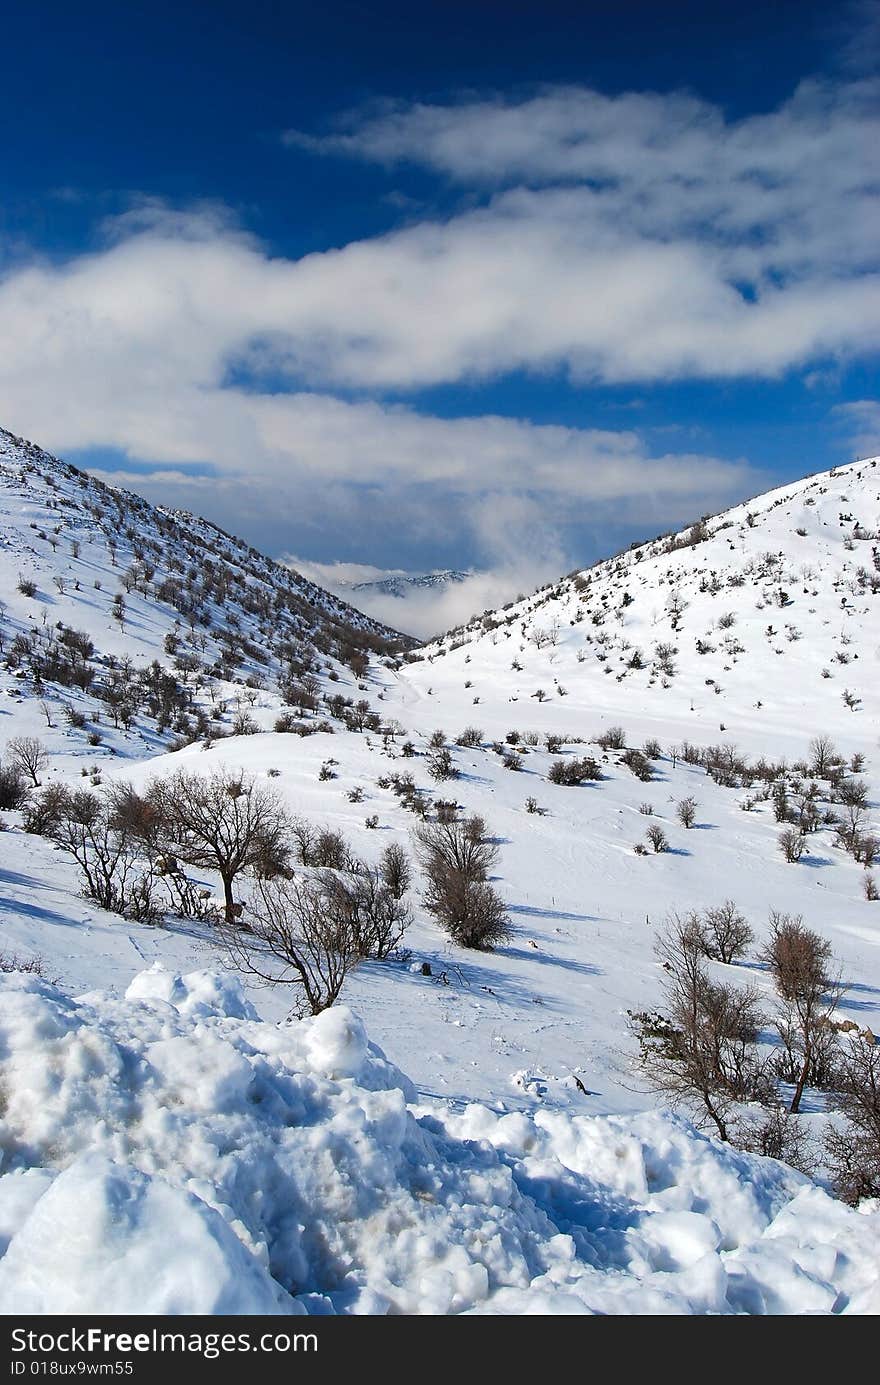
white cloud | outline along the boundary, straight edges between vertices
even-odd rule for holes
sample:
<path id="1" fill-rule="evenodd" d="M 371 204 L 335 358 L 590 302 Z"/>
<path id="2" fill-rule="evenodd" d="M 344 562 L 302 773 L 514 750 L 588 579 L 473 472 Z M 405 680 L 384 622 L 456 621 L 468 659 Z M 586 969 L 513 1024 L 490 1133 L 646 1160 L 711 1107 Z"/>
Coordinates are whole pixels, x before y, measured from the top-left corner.
<path id="1" fill-rule="evenodd" d="M 300 557 L 292 553 L 282 555 L 280 561 L 299 572 L 310 580 L 330 591 L 341 595 L 349 592 L 352 585 L 363 582 L 372 582 L 391 577 L 404 577 L 408 575 L 404 568 L 384 568 L 369 564 L 336 560 L 324 563 Z"/>
<path id="2" fill-rule="evenodd" d="M 290 136 L 313 150 L 384 162 L 415 161 L 490 194 L 489 204 L 448 221 L 423 225 L 342 252 L 336 266 L 345 278 L 369 262 L 378 273 L 375 293 L 392 315 L 380 340 L 360 340 L 339 367 L 354 378 L 371 369 L 375 380 L 405 381 L 408 375 L 396 353 L 396 316 L 414 302 L 419 273 L 431 277 L 425 306 L 448 302 L 448 319 L 431 333 L 432 343 L 412 358 L 409 374 L 416 382 L 521 367 L 566 366 L 574 375 L 613 381 L 665 379 L 686 375 L 771 375 L 818 354 L 871 349 L 878 319 L 877 185 L 870 152 L 880 144 L 876 82 L 824 83 L 810 81 L 776 111 L 728 123 L 718 109 L 691 96 L 629 93 L 612 98 L 581 88 L 549 88 L 526 100 L 482 100 L 451 106 L 401 106 L 355 122 L 347 132 L 322 138 Z"/>
<path id="3" fill-rule="evenodd" d="M 372 158 L 418 157 L 453 176 L 476 181 L 483 202 L 445 220 L 422 219 L 390 233 L 295 261 L 272 255 L 216 205 L 178 213 L 147 199 L 107 224 L 102 248 L 60 264 L 17 258 L 0 278 L 0 421 L 58 451 L 105 447 L 157 469 L 152 478 L 133 465 L 128 482 L 154 498 L 198 508 L 278 552 L 291 546 L 359 561 L 397 551 L 410 567 L 419 547 L 455 549 L 502 580 L 544 579 L 574 560 L 570 529 L 630 522 L 660 529 L 761 489 L 749 467 L 700 453 L 652 450 L 639 432 L 555 426 L 490 415 L 444 419 L 364 395 L 526 371 L 565 371 L 578 381 L 656 381 L 686 377 L 775 375 L 803 362 L 816 368 L 877 346 L 880 302 L 867 142 L 877 134 L 865 83 L 834 87 L 806 85 L 778 112 L 733 124 L 693 97 L 629 94 L 612 100 L 591 92 L 551 89 L 525 102 L 403 109 L 364 123 L 344 137 L 346 152 Z"/>
<path id="4" fill-rule="evenodd" d="M 880 455 L 880 401 L 865 399 L 835 406 L 834 412 L 844 425 L 853 447 L 858 457 L 872 457 Z"/>

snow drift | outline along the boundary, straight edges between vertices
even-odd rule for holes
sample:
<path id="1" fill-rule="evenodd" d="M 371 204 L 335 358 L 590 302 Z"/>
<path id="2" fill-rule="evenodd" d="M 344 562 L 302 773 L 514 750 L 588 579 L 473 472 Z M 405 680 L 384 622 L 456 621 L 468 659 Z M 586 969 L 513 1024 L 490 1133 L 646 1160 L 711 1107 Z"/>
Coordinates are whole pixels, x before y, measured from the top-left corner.
<path id="1" fill-rule="evenodd" d="M 0 976 L 0 1148 L 0 1311 L 7 1313 L 424 1313 L 866 1313 L 880 1308 L 879 1208 L 852 1211 L 779 1163 L 736 1153 L 699 1135 L 685 1122 L 661 1115 L 591 1118 L 548 1108 L 529 1113 L 417 1106 L 410 1083 L 367 1038 L 361 1022 L 341 1006 L 312 1019 L 278 1027 L 261 1022 L 233 980 L 201 972 L 177 977 L 158 966 L 135 977 L 123 1001 L 96 992 L 74 1000 L 34 976 Z"/>

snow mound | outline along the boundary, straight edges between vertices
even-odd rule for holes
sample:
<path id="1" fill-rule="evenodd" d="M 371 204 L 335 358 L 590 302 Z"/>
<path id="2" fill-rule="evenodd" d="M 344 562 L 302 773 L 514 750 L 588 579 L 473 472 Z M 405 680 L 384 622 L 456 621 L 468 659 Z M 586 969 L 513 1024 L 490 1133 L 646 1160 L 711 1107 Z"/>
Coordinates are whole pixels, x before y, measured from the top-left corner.
<path id="1" fill-rule="evenodd" d="M 123 1001 L 96 994 L 73 999 L 33 976 L 0 976 L 0 1084 L 5 1100 L 0 1136 L 0 1313 L 16 1313 L 706 1313 L 876 1312 L 880 1288 L 876 1251 L 880 1208 L 852 1211 L 779 1163 L 736 1153 L 697 1134 L 687 1123 L 662 1115 L 592 1118 L 545 1106 L 530 1114 L 418 1106 L 408 1080 L 368 1040 L 361 1022 L 345 1007 L 282 1027 L 260 1023 L 235 982 L 200 971 L 179 977 L 155 967 L 135 979 Z"/>

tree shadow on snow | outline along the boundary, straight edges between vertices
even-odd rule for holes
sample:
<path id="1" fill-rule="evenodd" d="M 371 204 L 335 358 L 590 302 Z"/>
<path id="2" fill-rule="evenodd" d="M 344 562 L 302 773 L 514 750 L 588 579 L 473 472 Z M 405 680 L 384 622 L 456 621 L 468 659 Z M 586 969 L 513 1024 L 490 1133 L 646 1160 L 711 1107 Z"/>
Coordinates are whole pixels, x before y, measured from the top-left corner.
<path id="1" fill-rule="evenodd" d="M 507 912 L 511 914 L 525 914 L 540 918 L 566 921 L 589 922 L 598 922 L 598 918 L 594 916 L 567 912 L 527 905 L 508 905 Z"/>
<path id="2" fill-rule="evenodd" d="M 594 965 L 572 959 L 550 955 L 539 948 L 533 949 L 526 949 L 508 946 L 503 948 L 503 955 L 507 958 L 523 961 L 537 962 L 543 965 L 554 966 L 583 975 L 602 975 L 602 969 Z"/>
<path id="3" fill-rule="evenodd" d="M 50 923 L 74 927 L 79 926 L 79 920 L 73 918 L 39 906 L 10 898 L 0 897 L 0 912 L 18 913 L 27 917 Z"/>
<path id="4" fill-rule="evenodd" d="M 7 884 L 24 886 L 30 889 L 46 889 L 51 887 L 45 882 L 26 874 L 0 867 L 0 881 Z"/>

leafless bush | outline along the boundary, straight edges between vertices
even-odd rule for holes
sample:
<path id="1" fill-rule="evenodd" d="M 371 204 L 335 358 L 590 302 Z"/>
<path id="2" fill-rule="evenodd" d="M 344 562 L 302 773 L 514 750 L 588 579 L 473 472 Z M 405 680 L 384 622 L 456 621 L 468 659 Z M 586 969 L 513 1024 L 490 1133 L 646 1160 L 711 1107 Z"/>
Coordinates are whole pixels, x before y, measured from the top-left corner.
<path id="1" fill-rule="evenodd" d="M 880 1045 L 872 1037 L 853 1034 L 846 1041 L 839 1059 L 835 1080 L 838 1107 L 846 1123 L 843 1127 L 833 1125 L 826 1136 L 826 1151 L 837 1195 L 854 1206 L 866 1198 L 880 1198 Z"/>
<path id="2" fill-rule="evenodd" d="M 48 764 L 49 756 L 45 745 L 35 736 L 19 736 L 11 739 L 7 744 L 7 754 L 11 762 L 22 774 L 30 778 L 34 787 L 39 787 L 39 774 Z"/>
<path id="3" fill-rule="evenodd" d="M 12 811 L 24 808 L 28 801 L 29 789 L 17 765 L 0 765 L 0 810 Z"/>
<path id="4" fill-rule="evenodd" d="M 669 843 L 664 830 L 659 825 L 655 824 L 649 827 L 645 834 L 655 853 L 665 852 L 668 848 Z"/>
<path id="5" fill-rule="evenodd" d="M 61 848 L 72 856 L 79 867 L 86 896 L 109 911 L 145 923 L 160 923 L 165 910 L 155 893 L 156 873 L 151 862 L 143 856 L 140 841 L 114 823 L 112 804 L 106 795 L 102 797 L 88 790 L 68 791 L 51 828 L 51 836 Z"/>
<path id="6" fill-rule="evenodd" d="M 568 786 L 577 786 L 589 781 L 596 781 L 602 778 L 601 770 L 597 762 L 591 757 L 575 757 L 571 759 L 560 759 L 553 761 L 548 771 L 547 777 L 550 783 Z"/>
<path id="7" fill-rule="evenodd" d="M 806 844 L 805 837 L 800 831 L 792 828 L 785 830 L 779 834 L 778 841 L 779 848 L 787 862 L 795 863 L 801 860 Z"/>
<path id="8" fill-rule="evenodd" d="M 752 929 L 733 901 L 728 899 L 722 904 L 705 910 L 703 916 L 703 932 L 706 942 L 707 955 L 725 964 L 729 964 L 743 955 L 754 936 Z"/>
<path id="9" fill-rule="evenodd" d="M 482 745 L 483 739 L 483 732 L 480 728 L 474 727 L 466 727 L 456 739 L 456 744 L 461 747 L 474 748 L 478 748 Z"/>
<path id="10" fill-rule="evenodd" d="M 731 1116 L 738 1103 L 765 1098 L 769 1086 L 756 1044 L 761 1021 L 756 993 L 712 982 L 704 970 L 702 935 L 692 918 L 673 917 L 658 941 L 656 951 L 664 972 L 664 1011 L 630 1013 L 630 1026 L 639 1043 L 639 1066 L 652 1088 L 689 1110 L 698 1120 L 710 1123 L 724 1141 L 731 1137 Z"/>
<path id="11" fill-rule="evenodd" d="M 425 906 L 455 942 L 467 947 L 488 948 L 504 940 L 510 931 L 505 905 L 487 879 L 489 871 L 498 859 L 498 846 L 487 838 L 486 825 L 482 818 L 476 816 L 463 820 L 439 821 L 421 826 L 414 833 L 417 857 L 427 879 Z"/>
<path id="12" fill-rule="evenodd" d="M 215 870 L 223 883 L 225 922 L 234 923 L 238 911 L 233 893 L 234 882 L 241 872 L 249 871 L 259 878 L 269 878 L 286 870 L 290 854 L 287 838 L 290 823 L 275 793 L 260 782 L 240 774 L 218 770 L 207 776 L 181 769 L 167 779 L 153 780 L 145 796 L 157 815 L 165 851 L 193 866 Z"/>
<path id="13" fill-rule="evenodd" d="M 39 956 L 26 957 L 16 954 L 6 954 L 0 953 L 0 973 L 10 974 L 16 972 L 33 975 L 46 979 L 52 979 L 48 976 L 44 960 Z"/>
<path id="14" fill-rule="evenodd" d="M 830 943 L 804 925 L 801 917 L 775 912 L 771 916 L 771 937 L 763 952 L 763 957 L 776 987 L 783 1008 L 775 1023 L 782 1041 L 781 1074 L 795 1086 L 790 1108 L 793 1114 L 799 1111 L 807 1081 L 826 1086 L 830 1078 L 834 1033 L 829 1022 L 844 990 L 839 976 L 832 972 L 833 959 Z"/>
<path id="15" fill-rule="evenodd" d="M 650 760 L 638 749 L 629 749 L 622 755 L 622 761 L 640 781 L 648 782 L 654 779 Z"/>
<path id="16" fill-rule="evenodd" d="M 38 835 L 51 836 L 62 817 L 67 803 L 69 791 L 63 785 L 49 785 L 38 795 L 30 798 L 25 809 L 23 825 L 25 832 Z"/>
<path id="17" fill-rule="evenodd" d="M 808 1132 L 799 1119 L 780 1105 L 773 1105 L 759 1112 L 750 1109 L 736 1120 L 733 1126 L 732 1142 L 740 1149 L 784 1162 L 790 1166 L 812 1175 L 815 1170 L 815 1150 Z"/>
<path id="18" fill-rule="evenodd" d="M 302 1003 L 294 1007 L 297 1014 L 319 1014 L 337 1000 L 347 976 L 364 958 L 363 942 L 345 909 L 335 908 L 328 897 L 325 880 L 260 879 L 249 913 L 249 928 L 245 930 L 228 920 L 217 926 L 231 962 L 240 970 L 271 985 L 294 985 L 302 989 Z"/>
<path id="19" fill-rule="evenodd" d="M 352 861 L 350 850 L 341 830 L 325 827 L 317 830 L 307 864 L 314 867 L 344 871 L 351 869 Z"/>
<path id="20" fill-rule="evenodd" d="M 595 738 L 597 743 L 603 750 L 621 750 L 625 748 L 626 742 L 625 732 L 622 727 L 616 726 L 608 728 Z"/>
<path id="21" fill-rule="evenodd" d="M 696 799 L 692 797 L 685 797 L 676 804 L 676 812 L 679 822 L 687 829 L 693 828 L 696 818 L 696 810 L 698 805 Z"/>
<path id="22" fill-rule="evenodd" d="M 344 879 L 331 871 L 322 872 L 317 880 L 323 899 L 325 923 L 332 924 L 337 932 L 349 931 L 355 938 L 363 956 L 384 959 L 397 947 L 412 919 L 409 907 L 384 884 L 380 871 L 360 863 L 360 870 Z"/>
<path id="23" fill-rule="evenodd" d="M 484 881 L 471 880 L 457 872 L 430 879 L 424 898 L 425 906 L 454 941 L 464 947 L 486 950 L 504 942 L 510 935 L 510 926 L 505 903 L 491 885 Z"/>
<path id="24" fill-rule="evenodd" d="M 841 780 L 836 791 L 836 799 L 845 806 L 866 807 L 868 800 L 868 784 L 863 780 L 857 777 Z"/>
<path id="25" fill-rule="evenodd" d="M 444 745 L 434 749 L 428 760 L 428 772 L 435 781 L 444 781 L 459 778 L 459 771 L 455 763 L 451 749 Z"/>
<path id="26" fill-rule="evenodd" d="M 382 881 L 395 899 L 401 899 L 410 887 L 412 880 L 412 870 L 408 855 L 398 843 L 390 843 L 382 853 L 379 867 Z"/>

